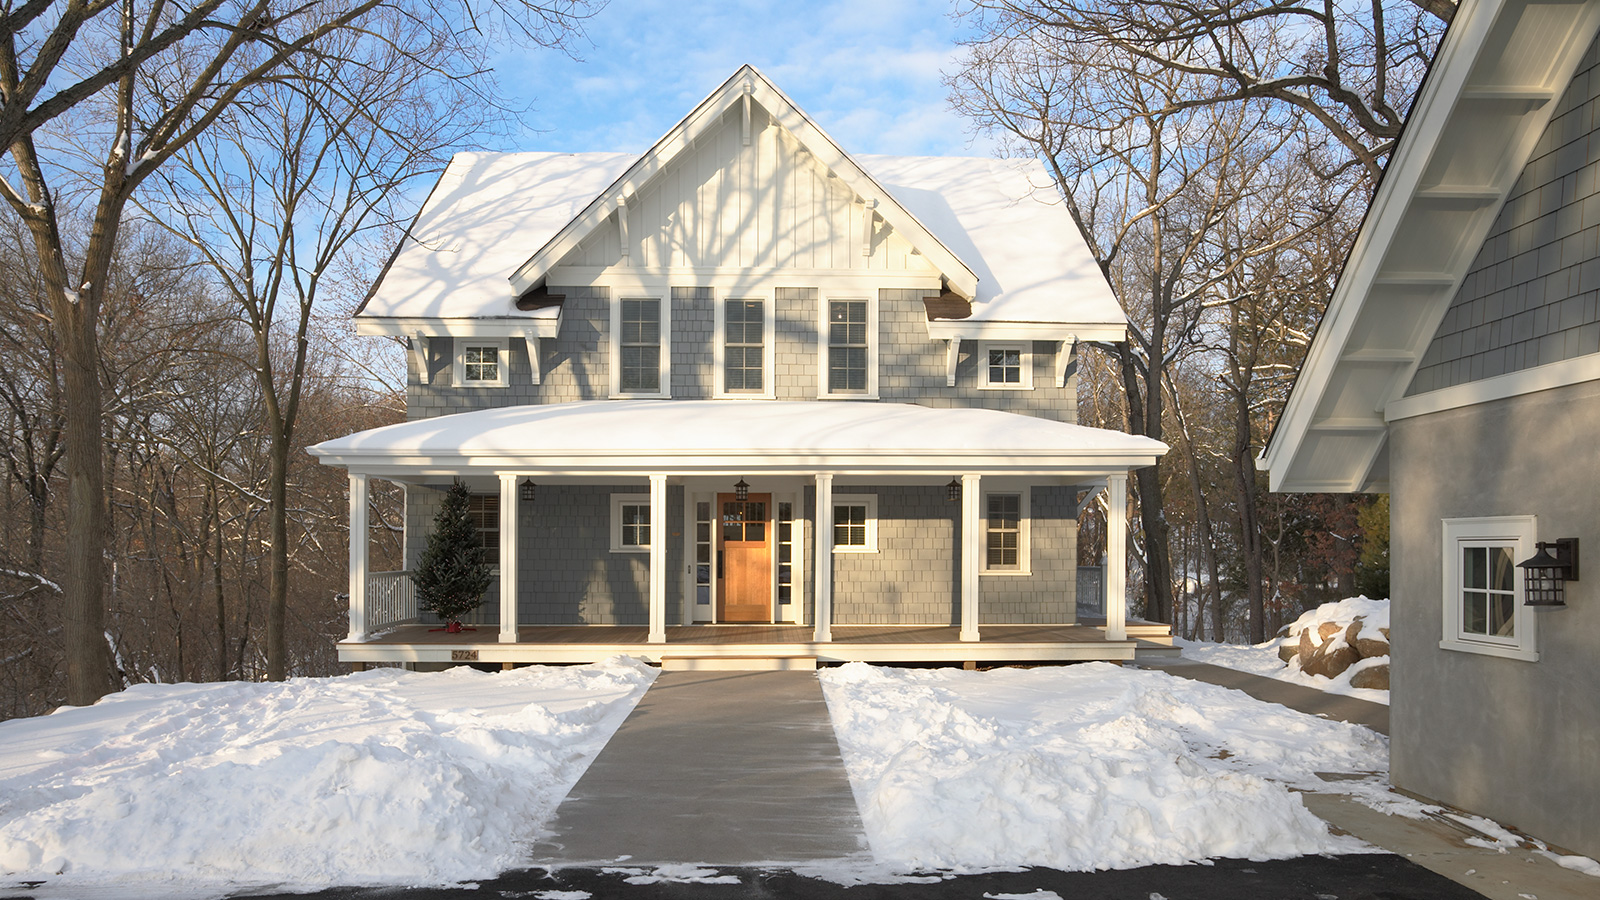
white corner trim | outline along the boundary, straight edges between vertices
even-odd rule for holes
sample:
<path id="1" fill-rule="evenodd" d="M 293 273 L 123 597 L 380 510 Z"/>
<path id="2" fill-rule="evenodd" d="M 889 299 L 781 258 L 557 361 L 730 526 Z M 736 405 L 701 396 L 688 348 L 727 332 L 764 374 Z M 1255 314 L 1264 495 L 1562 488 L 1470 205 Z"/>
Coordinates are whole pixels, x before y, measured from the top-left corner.
<path id="1" fill-rule="evenodd" d="M 1434 413 L 1586 382 L 1600 380 L 1600 353 L 1583 356 L 1518 371 L 1478 381 L 1461 384 L 1393 401 L 1385 406 L 1384 419 L 1388 422 Z"/>

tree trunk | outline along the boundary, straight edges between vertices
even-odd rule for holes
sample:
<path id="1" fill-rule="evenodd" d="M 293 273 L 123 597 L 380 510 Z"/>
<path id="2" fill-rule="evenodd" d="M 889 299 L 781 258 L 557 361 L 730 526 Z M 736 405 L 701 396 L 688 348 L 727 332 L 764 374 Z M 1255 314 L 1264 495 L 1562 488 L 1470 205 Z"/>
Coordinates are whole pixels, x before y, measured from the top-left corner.
<path id="1" fill-rule="evenodd" d="M 287 491 L 288 438 L 280 421 L 273 415 L 270 476 L 269 533 L 269 590 L 267 608 L 267 678 L 271 681 L 284 681 L 288 674 L 286 631 L 286 615 L 288 582 Z"/>

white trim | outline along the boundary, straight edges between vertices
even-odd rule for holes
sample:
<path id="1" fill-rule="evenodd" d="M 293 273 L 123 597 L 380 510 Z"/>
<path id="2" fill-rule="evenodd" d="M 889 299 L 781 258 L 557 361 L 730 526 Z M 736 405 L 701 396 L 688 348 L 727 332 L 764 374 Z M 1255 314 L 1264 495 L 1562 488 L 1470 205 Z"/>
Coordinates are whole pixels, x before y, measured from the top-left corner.
<path id="1" fill-rule="evenodd" d="M 657 288 L 624 295 L 613 290 L 609 305 L 609 356 L 608 369 L 610 396 L 614 399 L 671 399 L 671 310 L 670 289 Z M 656 392 L 624 392 L 621 387 L 621 349 L 620 332 L 623 301 L 654 300 L 658 303 L 659 326 L 658 387 Z"/>
<path id="2" fill-rule="evenodd" d="M 930 339 L 945 340 L 958 337 L 964 340 L 1022 340 L 1110 342 L 1119 342 L 1127 339 L 1127 329 L 1125 323 L 1041 322 L 995 321 L 975 318 L 982 315 L 982 309 L 974 309 L 974 318 L 955 320 L 934 320 L 926 323 Z"/>
<path id="3" fill-rule="evenodd" d="M 540 385 L 542 380 L 542 366 L 540 350 L 540 336 L 535 328 L 527 328 L 523 334 L 523 339 L 530 366 L 531 380 L 531 385 Z"/>
<path id="4" fill-rule="evenodd" d="M 1439 648 L 1532 662 L 1538 661 L 1538 618 L 1532 609 L 1524 606 L 1525 593 L 1524 572 L 1519 568 L 1515 570 L 1514 624 L 1515 638 L 1508 639 L 1462 633 L 1461 626 L 1460 550 L 1463 544 L 1501 543 L 1514 545 L 1513 558 L 1520 561 L 1533 555 L 1537 531 L 1537 516 L 1501 516 L 1497 517 L 1447 518 L 1442 520 L 1442 584 L 1443 626 Z"/>
<path id="5" fill-rule="evenodd" d="M 452 385 L 456 388 L 502 388 L 509 386 L 510 350 L 510 337 L 472 337 L 454 339 L 452 350 Z M 465 375 L 466 362 L 465 357 L 468 348 L 486 348 L 493 346 L 496 350 L 497 379 L 493 381 L 467 381 Z"/>
<path id="6" fill-rule="evenodd" d="M 979 341 L 977 347 L 976 361 L 978 365 L 978 387 L 982 390 L 998 390 L 1023 391 L 1034 390 L 1032 341 Z M 1020 382 L 1015 384 L 990 381 L 989 353 L 996 350 L 1015 350 L 1019 352 L 1020 368 Z"/>
<path id="7" fill-rule="evenodd" d="M 773 291 L 732 291 L 724 289 L 713 292 L 714 328 L 712 339 L 714 363 L 714 396 L 719 399 L 775 399 L 775 300 Z M 726 386 L 726 304 L 730 301 L 760 301 L 763 305 L 762 391 L 727 391 Z"/>
<path id="8" fill-rule="evenodd" d="M 1126 584 L 1127 480 L 1127 474 L 1123 472 L 1107 476 L 1106 561 L 1104 575 L 1106 594 L 1105 606 L 1106 616 L 1105 636 L 1107 640 L 1119 641 L 1127 640 L 1126 621 L 1127 609 Z"/>
<path id="9" fill-rule="evenodd" d="M 857 294 L 847 293 L 832 294 L 819 290 L 818 322 L 818 399 L 856 399 L 879 400 L 879 354 L 881 342 L 879 331 L 879 298 L 877 292 Z M 830 319 L 830 304 L 834 301 L 862 301 L 866 301 L 867 323 L 867 382 L 865 392 L 830 391 L 829 387 Z"/>
<path id="10" fill-rule="evenodd" d="M 498 643 L 516 643 L 518 639 L 518 516 L 519 494 L 516 474 L 499 473 L 499 592 L 500 622 Z"/>
<path id="11" fill-rule="evenodd" d="M 831 642 L 833 555 L 832 540 L 822 540 L 820 534 L 813 544 L 816 557 L 814 572 L 814 642 Z M 833 475 L 829 473 L 818 473 L 814 475 L 816 516 L 819 521 L 823 519 L 825 510 L 831 510 L 833 501 Z M 831 512 L 826 514 L 831 527 Z M 818 529 L 823 534 L 829 533 Z"/>
<path id="12" fill-rule="evenodd" d="M 644 506 L 650 513 L 649 527 L 653 543 L 658 528 L 657 517 L 651 505 L 651 495 L 647 493 L 611 493 L 610 498 L 610 521 L 609 525 L 610 543 L 610 551 L 614 553 L 648 553 L 651 549 L 651 544 L 625 544 L 622 537 L 623 513 L 623 506 Z"/>
<path id="13" fill-rule="evenodd" d="M 667 508 L 667 475 L 653 473 L 650 477 L 650 490 L 648 502 L 652 511 L 649 549 L 649 583 L 648 610 L 649 626 L 647 638 L 648 643 L 665 643 L 667 565 L 666 560 L 667 531 L 654 511 L 659 509 L 663 514 Z"/>
<path id="14" fill-rule="evenodd" d="M 773 493 L 773 590 L 774 620 L 778 621 L 777 613 L 783 609 L 777 592 L 780 561 L 776 552 L 779 542 L 778 521 L 778 503 L 785 502 L 791 503 L 791 555 L 790 559 L 791 575 L 791 591 L 788 618 L 781 621 L 793 624 L 805 624 L 804 579 L 806 566 L 804 557 L 805 523 L 803 501 L 804 497 L 803 490 L 784 493 Z"/>
<path id="15" fill-rule="evenodd" d="M 1467 383 L 1461 384 L 1393 401 L 1384 408 L 1384 420 L 1389 422 L 1593 381 L 1600 380 L 1600 354 L 1590 354 Z"/>
<path id="16" fill-rule="evenodd" d="M 875 553 L 879 552 L 878 537 L 878 498 L 877 494 L 835 493 L 829 506 L 827 535 L 833 541 L 835 523 L 834 516 L 837 506 L 844 505 L 865 507 L 865 542 L 863 546 L 833 544 L 834 554 L 844 554 Z"/>
<path id="17" fill-rule="evenodd" d="M 554 316 L 512 315 L 488 318 L 379 317 L 362 315 L 354 317 L 355 334 L 365 336 L 390 336 L 409 337 L 420 333 L 430 337 L 497 337 L 520 338 L 530 331 L 542 338 L 555 338 L 559 332 L 560 308 L 556 307 Z M 513 301 L 508 299 L 508 308 Z"/>
<path id="18" fill-rule="evenodd" d="M 366 641 L 365 608 L 368 561 L 368 530 L 369 476 L 353 472 L 349 476 L 348 523 L 349 527 L 348 556 L 348 574 L 349 630 L 346 641 Z"/>
<path id="19" fill-rule="evenodd" d="M 427 386 L 430 382 L 428 339 L 421 331 L 416 331 L 411 335 L 405 338 L 409 352 L 415 364 L 418 374 L 418 383 Z"/>
<path id="20" fill-rule="evenodd" d="M 916 289 L 937 292 L 943 287 L 940 276 L 931 270 L 864 270 L 795 268 L 760 266 L 745 267 L 713 266 L 600 267 L 563 266 L 552 269 L 547 281 L 557 293 L 572 287 L 596 286 L 620 290 L 658 290 L 662 284 L 683 287 L 709 287 L 739 293 L 770 292 L 774 285 L 782 287 L 804 287 L 844 292 L 876 291 L 881 288 Z"/>
<path id="21" fill-rule="evenodd" d="M 1031 576 L 1031 487 L 1026 485 L 1015 489 L 991 489 L 983 493 L 981 511 L 981 574 L 985 576 Z M 989 498 L 996 495 L 1019 495 L 1018 554 L 1018 566 L 1014 568 L 990 568 L 987 556 L 987 537 L 990 525 L 988 516 Z"/>
<path id="22" fill-rule="evenodd" d="M 960 540 L 961 572 L 959 601 L 960 605 L 960 640 L 964 642 L 976 642 L 980 640 L 979 610 L 981 597 L 979 561 L 982 557 L 983 530 L 982 525 L 982 484 L 980 475 L 968 473 L 962 475 Z"/>

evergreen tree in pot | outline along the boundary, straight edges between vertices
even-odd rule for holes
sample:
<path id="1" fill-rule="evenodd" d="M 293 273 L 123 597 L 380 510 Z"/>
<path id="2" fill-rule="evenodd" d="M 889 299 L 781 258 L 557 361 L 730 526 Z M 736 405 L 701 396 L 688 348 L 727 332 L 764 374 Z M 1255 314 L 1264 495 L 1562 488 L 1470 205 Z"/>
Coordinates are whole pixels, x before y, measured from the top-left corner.
<path id="1" fill-rule="evenodd" d="M 447 493 L 434 521 L 434 528 L 411 576 L 420 608 L 434 613 L 447 623 L 446 631 L 454 634 L 463 630 L 459 618 L 476 608 L 483 594 L 492 582 L 493 574 L 469 509 L 470 496 L 465 486 L 457 481 Z"/>

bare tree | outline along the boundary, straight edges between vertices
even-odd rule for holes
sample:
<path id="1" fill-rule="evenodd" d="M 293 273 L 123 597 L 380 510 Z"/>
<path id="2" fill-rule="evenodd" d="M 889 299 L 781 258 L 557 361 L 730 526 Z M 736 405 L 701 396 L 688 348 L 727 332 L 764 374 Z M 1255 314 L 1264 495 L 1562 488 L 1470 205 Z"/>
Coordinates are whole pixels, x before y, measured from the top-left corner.
<path id="1" fill-rule="evenodd" d="M 496 3 L 359 0 L 322 0 L 286 8 L 261 0 L 152 0 L 142 5 L 133 0 L 38 0 L 0 5 L 6 31 L 0 42 L 0 131 L 12 164 L 0 183 L 0 193 L 31 233 L 39 277 L 49 302 L 62 378 L 64 459 L 68 512 L 63 580 L 69 702 L 89 704 L 110 689 L 110 667 L 103 638 L 106 522 L 98 327 L 117 236 L 132 195 L 149 176 L 210 127 L 254 87 L 278 75 L 287 62 L 313 54 L 328 55 L 327 41 L 386 6 L 423 23 L 461 48 L 450 73 L 463 77 L 482 72 L 489 41 L 505 34 L 558 44 L 588 9 L 580 0 L 552 0 L 551 6 L 508 0 Z M 88 234 L 74 241 L 62 200 L 82 197 Z"/>

